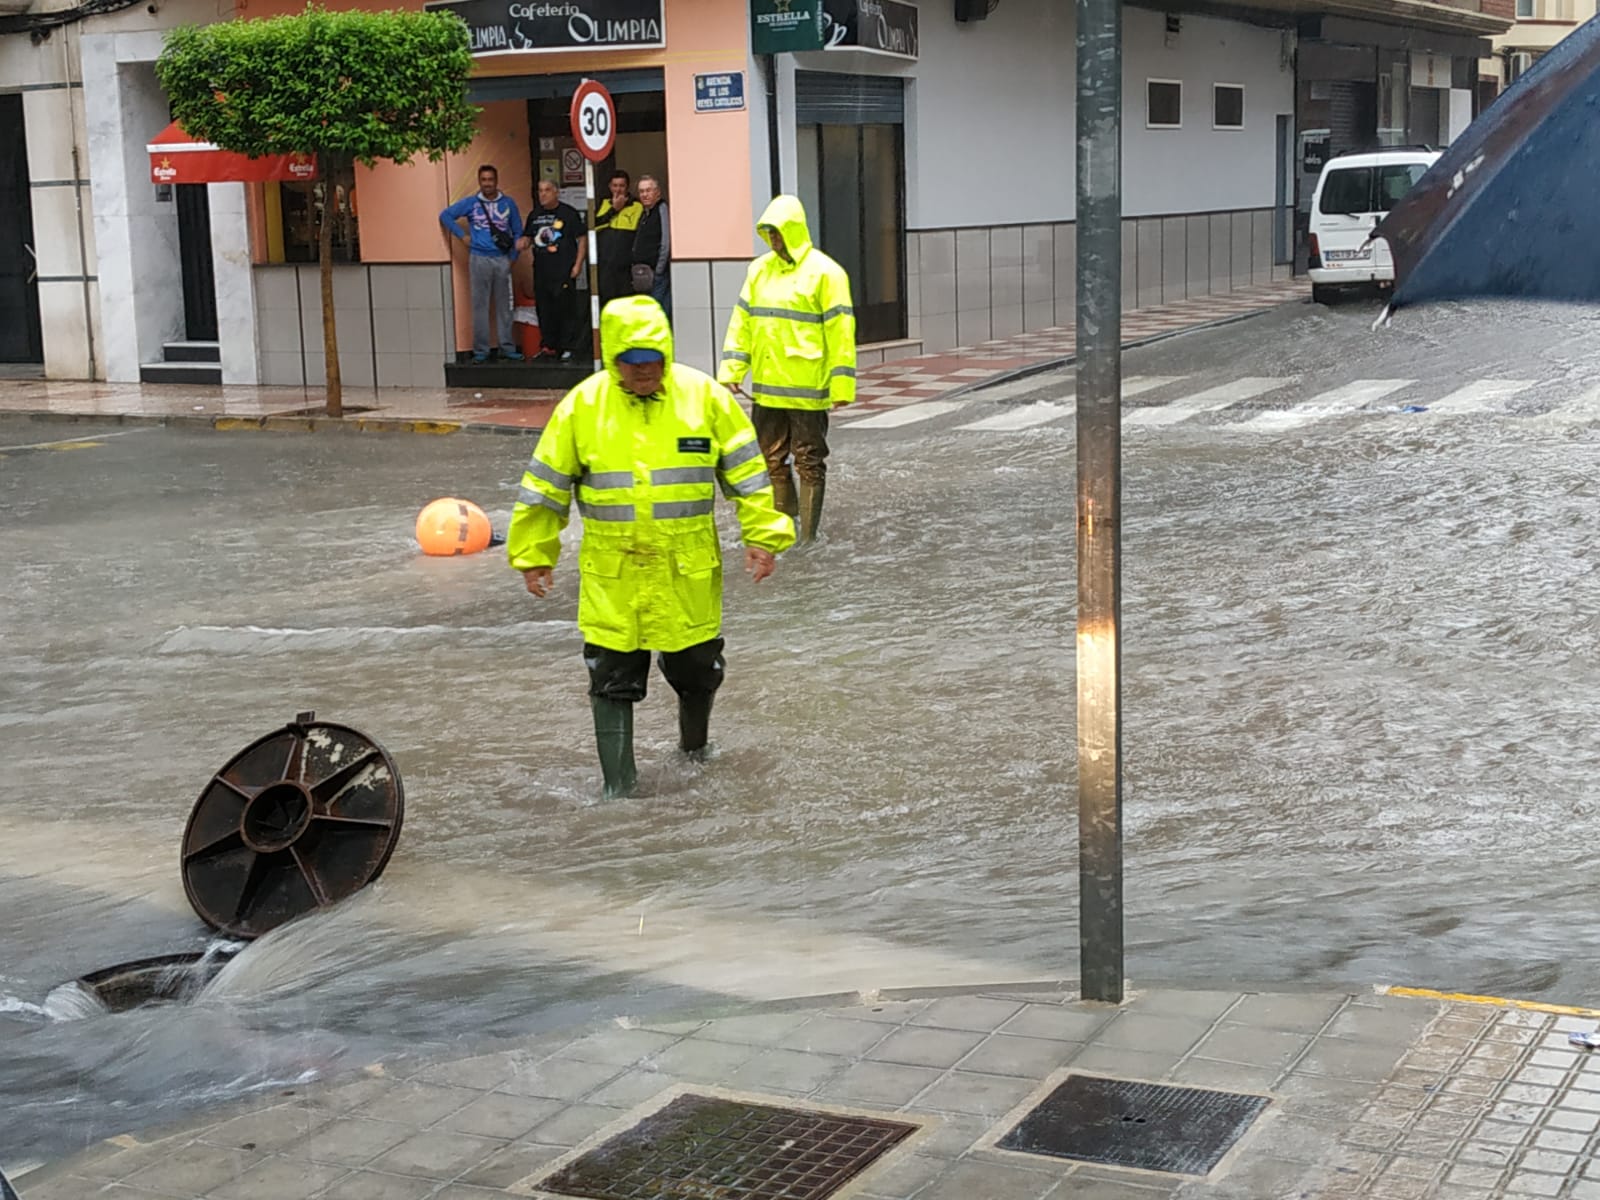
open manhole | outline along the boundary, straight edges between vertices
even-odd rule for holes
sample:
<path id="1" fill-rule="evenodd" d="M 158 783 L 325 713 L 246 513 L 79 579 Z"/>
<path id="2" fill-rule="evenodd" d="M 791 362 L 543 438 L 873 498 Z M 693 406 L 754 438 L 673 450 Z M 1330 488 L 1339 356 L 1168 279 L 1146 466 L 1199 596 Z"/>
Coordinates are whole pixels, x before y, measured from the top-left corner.
<path id="1" fill-rule="evenodd" d="M 1121 1167 L 1203 1176 L 1217 1164 L 1269 1103 L 1263 1096 L 1071 1074 L 997 1144 L 1002 1149 Z"/>
<path id="2" fill-rule="evenodd" d="M 697 1094 L 685 1094 L 535 1185 L 540 1191 L 592 1200 L 658 1200 L 664 1196 L 698 1200 L 825 1200 L 918 1128 L 914 1124 L 835 1113 L 784 1108 Z"/>
<path id="3" fill-rule="evenodd" d="M 380 744 L 352 727 L 316 721 L 314 712 L 302 712 L 290 724 L 250 743 L 209 780 L 192 810 L 183 836 L 181 866 L 185 891 L 197 915 L 226 938 L 202 952 L 152 957 L 98 970 L 52 991 L 45 1010 L 60 1020 L 193 1000 L 247 943 L 294 918 L 349 897 L 381 876 L 398 842 L 404 815 L 403 789 L 396 765 Z"/>

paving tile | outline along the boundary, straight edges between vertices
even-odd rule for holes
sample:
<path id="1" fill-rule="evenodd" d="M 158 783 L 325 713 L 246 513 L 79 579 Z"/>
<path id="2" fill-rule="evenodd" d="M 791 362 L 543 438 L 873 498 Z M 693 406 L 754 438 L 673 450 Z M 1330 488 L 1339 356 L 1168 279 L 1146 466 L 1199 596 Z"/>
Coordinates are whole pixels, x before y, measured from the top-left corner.
<path id="1" fill-rule="evenodd" d="M 1581 1161 L 1580 1154 L 1536 1148 L 1526 1152 L 1518 1163 L 1518 1169 L 1544 1173 L 1565 1174 L 1576 1171 Z"/>
<path id="2" fill-rule="evenodd" d="M 926 1190 L 918 1193 L 918 1200 L 1012 1200 L 1039 1200 L 1058 1185 L 1058 1176 L 1037 1171 L 967 1161 L 953 1164 Z"/>
<path id="3" fill-rule="evenodd" d="M 367 1076 L 319 1090 L 307 1090 L 306 1099 L 315 1106 L 336 1112 L 349 1111 L 361 1108 L 400 1086 L 397 1081 L 381 1077 Z"/>
<path id="4" fill-rule="evenodd" d="M 347 1174 L 346 1166 L 278 1157 L 269 1157 L 253 1166 L 235 1179 L 208 1192 L 208 1200 L 282 1200 L 290 1196 L 306 1196 L 326 1187 Z"/>
<path id="5" fill-rule="evenodd" d="M 1360 1041 L 1343 1040 L 1324 1036 L 1317 1038 L 1295 1068 L 1296 1072 L 1321 1075 L 1342 1079 L 1379 1081 L 1388 1077 L 1399 1055 L 1399 1050 L 1390 1046 Z"/>
<path id="6" fill-rule="evenodd" d="M 236 1178 L 265 1156 L 260 1152 L 228 1149 L 195 1143 L 171 1151 L 153 1163 L 129 1175 L 124 1182 L 159 1193 L 201 1195 Z"/>
<path id="7" fill-rule="evenodd" d="M 575 1100 L 621 1074 L 621 1069 L 609 1064 L 587 1063 L 574 1060 L 547 1060 L 526 1064 L 498 1089 L 507 1094 L 565 1100 Z"/>
<path id="8" fill-rule="evenodd" d="M 1515 1124 L 1491 1120 L 1482 1120 L 1474 1132 L 1475 1140 L 1509 1146 L 1519 1144 L 1529 1136 L 1531 1131 L 1526 1125 Z"/>
<path id="9" fill-rule="evenodd" d="M 919 1110 L 980 1116 L 993 1119 L 1007 1114 L 1038 1087 L 1035 1081 L 1011 1076 L 995 1076 L 956 1071 L 947 1075 L 914 1099 L 914 1108 Z"/>
<path id="10" fill-rule="evenodd" d="M 1131 1012 L 1122 1015 L 1097 1034 L 1092 1043 L 1092 1048 L 1111 1048 L 1153 1053 L 1185 1054 L 1192 1050 L 1211 1029 L 1211 1023 L 1184 1018 L 1149 1015 Z"/>
<path id="11" fill-rule="evenodd" d="M 173 1150 L 188 1144 L 192 1139 L 180 1138 L 126 1148 L 117 1148 L 108 1143 L 100 1143 L 77 1156 L 72 1165 L 72 1174 L 100 1180 L 121 1180 L 168 1156 Z"/>
<path id="12" fill-rule="evenodd" d="M 1171 989 L 1156 989 L 1134 996 L 1124 1010 L 1132 1014 L 1175 1017 L 1212 1024 L 1230 1012 L 1244 997 L 1239 992 Z"/>
<path id="13" fill-rule="evenodd" d="M 370 1119 L 395 1121 L 417 1128 L 424 1128 L 463 1108 L 481 1095 L 477 1090 L 422 1083 L 408 1083 L 398 1084 L 355 1111 L 356 1115 Z"/>
<path id="14" fill-rule="evenodd" d="M 1507 1195 L 1522 1196 L 1555 1197 L 1561 1192 L 1564 1181 L 1563 1176 L 1519 1172 L 1512 1175 L 1505 1185 Z"/>
<path id="15" fill-rule="evenodd" d="M 284 1146 L 298 1143 L 328 1123 L 327 1114 L 302 1105 L 285 1105 L 246 1114 L 208 1130 L 200 1140 L 212 1145 L 247 1150 L 274 1151 Z"/>
<path id="16" fill-rule="evenodd" d="M 832 1011 L 831 1015 L 884 1024 L 903 1024 L 909 1022 L 928 1008 L 932 1001 L 926 1000 L 887 1002 L 871 1005 L 856 1006 Z"/>
<path id="17" fill-rule="evenodd" d="M 496 1152 L 460 1177 L 458 1182 L 474 1186 L 505 1189 L 537 1173 L 569 1151 L 568 1147 L 522 1143 L 516 1143 Z"/>
<path id="18" fill-rule="evenodd" d="M 892 1032 L 881 1024 L 820 1015 L 780 1038 L 777 1044 L 784 1048 L 831 1055 L 856 1056 L 863 1055 Z"/>
<path id="19" fill-rule="evenodd" d="M 625 1117 L 625 1110 L 595 1105 L 580 1104 L 572 1106 L 536 1127 L 524 1140 L 554 1146 L 575 1146 L 607 1126 Z"/>
<path id="20" fill-rule="evenodd" d="M 1089 1042 L 1118 1012 L 1112 1007 L 1089 1007 L 1064 1009 L 1049 1005 L 1031 1004 L 1026 1006 L 1001 1027 L 1001 1031 L 1008 1034 L 1074 1042 Z"/>
<path id="21" fill-rule="evenodd" d="M 1374 1041 L 1384 1045 L 1410 1045 L 1419 1038 L 1433 1019 L 1433 1014 L 1425 1005 L 1403 1002 L 1392 1006 L 1373 1008 L 1351 1005 L 1334 1018 L 1327 1030 L 1327 1036 L 1363 1041 Z"/>
<path id="22" fill-rule="evenodd" d="M 1578 1153 L 1585 1149 L 1589 1140 L 1588 1135 L 1556 1129 L 1544 1129 L 1536 1134 L 1533 1145 L 1538 1148 L 1570 1153 Z"/>
<path id="23" fill-rule="evenodd" d="M 896 1031 L 865 1055 L 869 1060 L 891 1062 L 907 1065 L 943 1068 L 951 1067 L 985 1039 L 982 1033 L 937 1029 L 907 1027 Z"/>
<path id="24" fill-rule="evenodd" d="M 912 1197 L 950 1167 L 947 1159 L 911 1154 L 893 1154 L 875 1164 L 858 1177 L 860 1187 L 865 1191 L 888 1197 Z"/>
<path id="25" fill-rule="evenodd" d="M 936 1000 L 911 1020 L 910 1025 L 929 1026 L 952 1030 L 991 1032 L 1001 1027 L 1025 1007 L 1021 1002 L 982 997 L 949 997 Z"/>
<path id="26" fill-rule="evenodd" d="M 1600 1127 L 1600 1113 L 1557 1108 L 1546 1117 L 1545 1124 L 1550 1127 L 1563 1130 L 1590 1133 Z"/>
<path id="27" fill-rule="evenodd" d="M 684 1081 L 699 1083 L 720 1083 L 756 1055 L 758 1048 L 745 1044 L 714 1042 L 689 1039 L 672 1046 L 646 1061 L 649 1068 Z"/>
<path id="28" fill-rule="evenodd" d="M 794 1011 L 757 1014 L 711 1021 L 695 1033 L 696 1038 L 761 1046 L 769 1046 L 783 1043 L 793 1032 L 814 1018 L 808 1011 Z"/>
<path id="29" fill-rule="evenodd" d="M 503 1200 L 504 1192 L 499 1189 L 485 1189 L 457 1183 L 448 1185 L 433 1195 L 432 1200 L 494 1200 L 498 1197 Z"/>
<path id="30" fill-rule="evenodd" d="M 437 1185 L 435 1181 L 361 1170 L 346 1175 L 321 1192 L 316 1194 L 316 1200 L 424 1200 L 432 1194 Z M 299 1193 L 286 1193 L 282 1200 L 288 1200 Z"/>
<path id="31" fill-rule="evenodd" d="M 1262 1029 L 1225 1022 L 1218 1026 L 1200 1042 L 1195 1054 L 1200 1057 L 1252 1066 L 1267 1067 L 1284 1070 L 1310 1046 L 1312 1039 L 1306 1035 Z"/>
<path id="32" fill-rule="evenodd" d="M 554 1054 L 549 1061 L 572 1060 L 623 1067 L 631 1066 L 644 1059 L 659 1053 L 680 1040 L 672 1035 L 641 1029 L 614 1029 L 605 1030 L 576 1040 Z"/>
<path id="33" fill-rule="evenodd" d="M 1263 1094 L 1270 1091 L 1279 1074 L 1278 1070 L 1194 1057 L 1181 1062 L 1169 1076 L 1173 1081 L 1216 1090 Z"/>
<path id="34" fill-rule="evenodd" d="M 1504 1173 L 1503 1169 L 1490 1166 L 1459 1165 L 1449 1169 L 1444 1181 L 1446 1192 L 1453 1195 L 1455 1189 L 1470 1187 L 1492 1189 L 1497 1186 Z"/>
<path id="35" fill-rule="evenodd" d="M 562 1110 L 566 1103 L 552 1099 L 527 1097 L 498 1093 L 483 1096 L 437 1124 L 436 1128 L 494 1138 L 513 1139 L 521 1137 Z"/>
<path id="36" fill-rule="evenodd" d="M 425 1068 L 414 1077 L 422 1082 L 488 1091 L 498 1086 L 513 1074 L 516 1062 L 507 1054 L 491 1054 L 448 1063 L 436 1064 Z"/>
<path id="37" fill-rule="evenodd" d="M 399 1144 L 416 1131 L 414 1126 L 402 1123 L 351 1117 L 331 1119 L 313 1134 L 298 1143 L 283 1147 L 280 1152 L 286 1156 L 314 1162 L 359 1167 Z"/>
<path id="38" fill-rule="evenodd" d="M 771 1049 L 761 1053 L 737 1069 L 728 1080 L 728 1087 L 747 1090 L 775 1090 L 802 1095 L 810 1094 L 846 1068 L 848 1060 L 837 1056 L 819 1055 L 781 1049 Z"/>
<path id="39" fill-rule="evenodd" d="M 941 1072 L 932 1069 L 873 1062 L 863 1062 L 852 1065 L 821 1088 L 819 1094 L 827 1098 L 871 1104 L 903 1105 L 941 1077 Z"/>
<path id="40" fill-rule="evenodd" d="M 1251 994 L 1243 996 L 1227 1014 L 1227 1021 L 1257 1029 L 1313 1035 L 1321 1032 L 1327 1024 L 1345 1005 L 1345 996 L 1291 996 Z"/>
<path id="41" fill-rule="evenodd" d="M 487 1159 L 492 1154 L 503 1147 L 504 1143 L 495 1140 L 441 1130 L 420 1132 L 369 1164 L 372 1169 L 383 1172 L 442 1180 L 452 1179 Z"/>
<path id="42" fill-rule="evenodd" d="M 968 1152 L 976 1142 L 992 1130 L 992 1122 L 983 1118 L 942 1114 L 922 1130 L 912 1136 L 907 1144 L 916 1154 L 955 1159 Z"/>
<path id="43" fill-rule="evenodd" d="M 1158 1081 L 1164 1079 L 1177 1065 L 1181 1057 L 1179 1053 L 1151 1053 L 1090 1044 L 1075 1057 L 1069 1066 L 1074 1070 L 1128 1079 Z"/>
<path id="44" fill-rule="evenodd" d="M 1013 1075 L 1037 1079 L 1041 1079 L 1065 1064 L 1082 1050 L 1082 1044 L 1045 1039 L 996 1034 L 984 1040 L 957 1064 L 963 1070 L 989 1074 Z"/>
<path id="45" fill-rule="evenodd" d="M 627 1109 L 648 1101 L 674 1085 L 675 1080 L 654 1070 L 633 1070 L 620 1076 L 591 1093 L 587 1099 L 591 1103 Z"/>

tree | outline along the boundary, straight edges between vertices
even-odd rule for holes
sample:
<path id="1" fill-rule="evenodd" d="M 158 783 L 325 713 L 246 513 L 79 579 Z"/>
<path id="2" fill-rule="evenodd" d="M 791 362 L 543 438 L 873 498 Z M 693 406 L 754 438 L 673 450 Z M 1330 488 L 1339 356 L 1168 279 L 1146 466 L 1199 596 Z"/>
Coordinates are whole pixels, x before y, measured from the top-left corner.
<path id="1" fill-rule="evenodd" d="M 193 137 L 251 157 L 292 154 L 315 155 L 324 189 L 319 244 L 328 414 L 343 415 L 332 281 L 332 218 L 338 209 L 333 180 L 351 162 L 370 166 L 382 159 L 404 164 L 420 153 L 432 161 L 466 149 L 474 138 L 477 109 L 466 100 L 472 66 L 467 27 L 456 15 L 444 12 L 368 11 L 329 12 L 313 4 L 297 15 L 175 28 L 168 35 L 155 69 L 178 121 Z"/>

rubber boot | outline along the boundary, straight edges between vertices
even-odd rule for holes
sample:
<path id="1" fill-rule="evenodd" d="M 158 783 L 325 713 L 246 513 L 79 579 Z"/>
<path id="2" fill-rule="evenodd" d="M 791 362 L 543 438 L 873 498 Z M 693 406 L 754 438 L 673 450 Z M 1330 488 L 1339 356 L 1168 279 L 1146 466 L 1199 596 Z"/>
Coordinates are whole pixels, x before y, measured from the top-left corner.
<path id="1" fill-rule="evenodd" d="M 796 497 L 793 477 L 787 465 L 780 474 L 771 474 L 771 481 L 774 493 L 775 506 L 779 512 L 798 522 L 799 507 Z"/>
<path id="2" fill-rule="evenodd" d="M 680 696 L 678 709 L 680 733 L 680 747 L 690 759 L 703 762 L 708 754 L 708 740 L 709 722 L 714 700 L 714 693 L 695 693 Z"/>
<path id="3" fill-rule="evenodd" d="M 820 480 L 814 483 L 800 482 L 799 488 L 800 528 L 800 542 L 805 543 L 813 543 L 816 539 L 825 496 L 825 481 Z"/>
<path id="4" fill-rule="evenodd" d="M 604 798 L 609 800 L 629 796 L 638 780 L 633 751 L 633 704 L 592 696 L 591 700 L 598 752 L 604 779 Z"/>

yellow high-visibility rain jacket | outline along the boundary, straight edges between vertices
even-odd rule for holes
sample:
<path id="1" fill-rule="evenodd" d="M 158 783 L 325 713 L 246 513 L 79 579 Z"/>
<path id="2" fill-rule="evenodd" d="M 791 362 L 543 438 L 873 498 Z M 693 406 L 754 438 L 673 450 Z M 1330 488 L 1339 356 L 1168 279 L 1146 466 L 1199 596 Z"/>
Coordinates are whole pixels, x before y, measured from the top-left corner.
<path id="1" fill-rule="evenodd" d="M 523 477 L 507 537 L 509 563 L 518 570 L 555 566 L 574 494 L 583 519 L 578 626 L 587 642 L 615 650 L 678 651 L 720 635 L 723 564 L 713 509 L 716 484 L 736 505 L 745 544 L 778 553 L 794 544 L 793 521 L 778 512 L 752 424 L 728 391 L 702 372 L 672 361 L 673 338 L 663 309 L 650 297 L 632 296 L 612 301 L 602 312 L 601 329 L 606 368 L 572 390 L 554 410 Z M 660 394 L 643 399 L 623 390 L 615 355 L 635 347 L 660 350 L 668 359 Z"/>
<path id="2" fill-rule="evenodd" d="M 819 410 L 853 402 L 856 397 L 856 356 L 855 323 L 848 276 L 840 265 L 812 244 L 802 203 L 794 196 L 775 197 L 758 222 L 758 232 L 773 227 L 781 232 L 792 262 L 771 251 L 752 261 L 724 341 L 717 379 L 725 385 L 740 383 L 749 373 L 748 391 L 754 401 L 766 407 Z"/>

